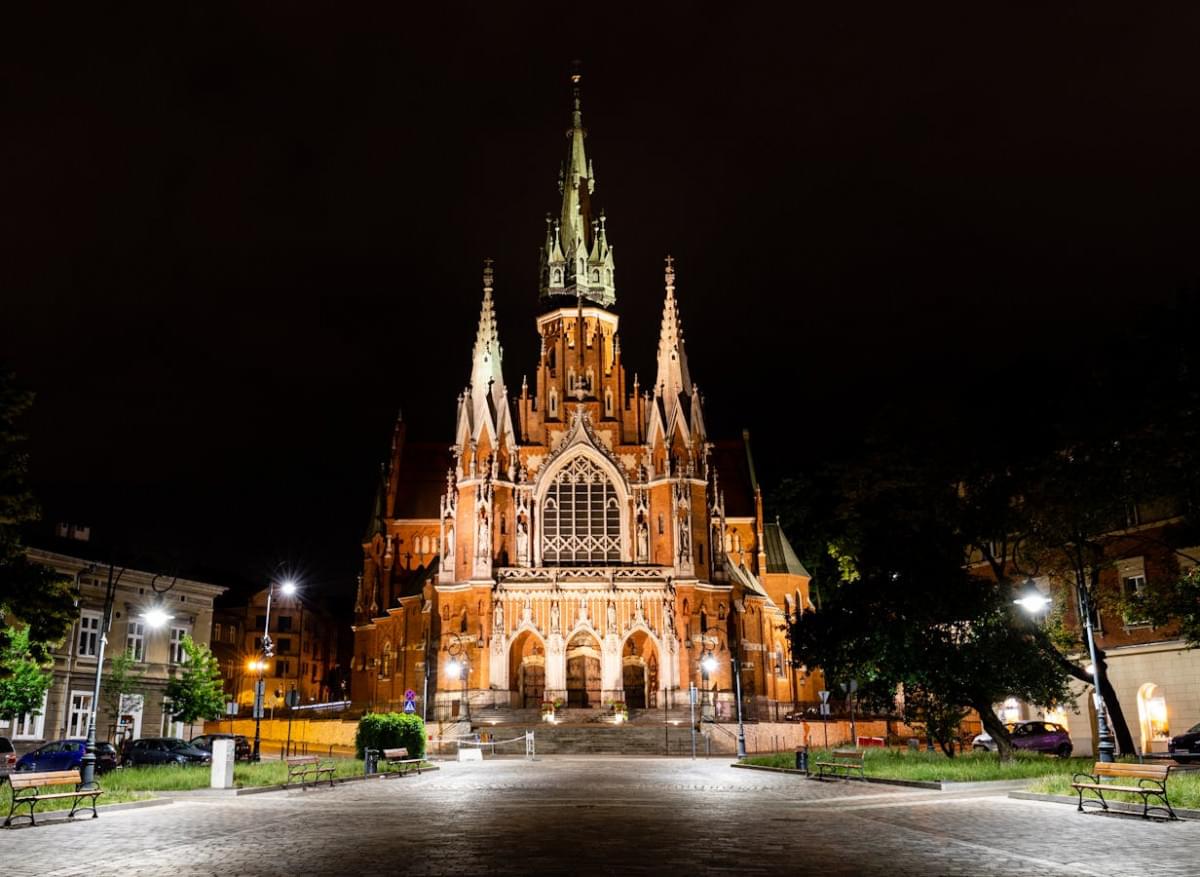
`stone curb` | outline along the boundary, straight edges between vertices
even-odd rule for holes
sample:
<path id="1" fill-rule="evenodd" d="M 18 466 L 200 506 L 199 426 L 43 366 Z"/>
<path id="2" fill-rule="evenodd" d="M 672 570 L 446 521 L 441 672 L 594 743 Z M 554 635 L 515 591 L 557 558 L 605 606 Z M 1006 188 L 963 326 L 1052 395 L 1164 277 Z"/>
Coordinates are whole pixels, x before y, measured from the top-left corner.
<path id="1" fill-rule="evenodd" d="M 217 789 L 207 788 L 169 792 L 164 793 L 164 797 L 173 800 L 185 800 L 195 798 L 225 798 L 267 793 L 291 791 L 300 788 L 299 784 L 290 785 L 272 785 L 227 789 Z M 405 775 L 397 771 L 379 772 L 368 775 L 334 778 L 335 785 L 350 782 L 355 782 L 378 778 L 399 777 Z M 440 770 L 437 765 L 422 768 L 421 773 Z M 308 783 L 309 787 L 318 787 L 329 784 L 327 780 L 319 783 Z"/>
<path id="2" fill-rule="evenodd" d="M 1078 798 L 1074 796 L 1069 796 L 1019 791 L 1009 792 L 1008 797 L 1013 799 L 1041 801 L 1053 803 L 1067 804 L 1078 807 Z M 1124 802 L 1110 802 L 1109 807 L 1112 811 L 1132 814 L 1140 817 L 1142 810 L 1140 805 Z M 1175 813 L 1180 819 L 1193 820 L 1200 820 L 1200 810 L 1185 808 L 1173 807 Z M 1090 813 L 1102 812 L 1090 808 L 1085 812 Z M 1163 819 L 1158 815 L 1150 818 Z"/>
<path id="3" fill-rule="evenodd" d="M 82 822 L 92 818 L 90 813 L 85 817 L 77 815 L 74 819 L 68 817 L 69 807 L 61 810 L 39 811 L 35 814 L 37 819 L 36 825 L 31 825 L 26 821 L 22 820 L 21 824 L 6 828 L 0 827 L 0 831 L 4 831 L 31 827 L 35 828 L 48 824 L 59 824 L 73 822 Z M 173 804 L 173 799 L 165 797 L 157 797 L 148 799 L 115 803 L 103 805 L 98 805 L 98 810 L 101 814 L 120 811 Z"/>
<path id="4" fill-rule="evenodd" d="M 1021 787 L 1029 783 L 1029 779 L 961 782 L 957 781 L 922 781 L 875 777 L 866 777 L 866 783 L 941 791 L 954 792 L 981 791 L 994 791 L 1001 792 Z M 766 771 L 805 776 L 805 772 L 790 768 L 779 768 L 770 766 L 733 763 L 734 768 Z"/>

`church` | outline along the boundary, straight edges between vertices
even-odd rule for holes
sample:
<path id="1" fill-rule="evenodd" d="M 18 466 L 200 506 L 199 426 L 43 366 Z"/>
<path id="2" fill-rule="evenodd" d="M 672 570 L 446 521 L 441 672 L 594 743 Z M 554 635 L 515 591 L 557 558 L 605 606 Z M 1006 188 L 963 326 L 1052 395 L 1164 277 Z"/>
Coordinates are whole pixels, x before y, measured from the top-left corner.
<path id="1" fill-rule="evenodd" d="M 747 435 L 736 441 L 716 441 L 707 434 L 704 405 L 685 352 L 673 259 L 665 258 L 663 305 L 653 385 L 629 383 L 622 360 L 614 259 L 605 213 L 594 209 L 595 185 L 576 74 L 558 216 L 546 221 L 537 294 L 540 356 L 529 379 L 510 390 L 505 376 L 490 261 L 484 264 L 480 313 L 473 348 L 462 352 L 470 380 L 457 399 L 457 427 L 442 445 L 407 443 L 404 421 L 397 423 L 363 545 L 363 568 L 356 594 L 351 695 L 356 707 L 371 710 L 414 709 L 433 721 L 469 717 L 472 711 L 538 709 L 635 711 L 686 708 L 693 684 L 716 719 L 732 718 L 739 689 L 746 715 L 776 716 L 816 697 L 821 675 L 791 664 L 786 626 L 789 615 L 811 610 L 808 574 L 777 524 L 766 520 Z"/>

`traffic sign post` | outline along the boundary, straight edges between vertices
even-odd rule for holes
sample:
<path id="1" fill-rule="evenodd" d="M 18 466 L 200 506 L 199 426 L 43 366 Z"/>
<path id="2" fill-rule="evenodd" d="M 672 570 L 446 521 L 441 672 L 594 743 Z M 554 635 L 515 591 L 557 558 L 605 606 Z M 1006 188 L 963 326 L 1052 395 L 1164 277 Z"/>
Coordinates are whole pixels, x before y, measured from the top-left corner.
<path id="1" fill-rule="evenodd" d="M 828 718 L 830 714 L 830 708 L 828 702 L 830 694 L 829 690 L 822 690 L 818 692 L 821 701 L 820 708 L 824 729 L 825 750 L 829 750 L 828 729 Z"/>

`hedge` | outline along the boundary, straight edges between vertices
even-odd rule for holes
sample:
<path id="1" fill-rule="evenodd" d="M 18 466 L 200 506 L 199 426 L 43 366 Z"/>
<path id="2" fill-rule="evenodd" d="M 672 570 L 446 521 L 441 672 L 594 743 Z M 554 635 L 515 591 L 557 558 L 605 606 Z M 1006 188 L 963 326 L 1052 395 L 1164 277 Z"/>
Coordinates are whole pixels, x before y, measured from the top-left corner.
<path id="1" fill-rule="evenodd" d="M 410 757 L 422 757 L 425 752 L 426 734 L 423 720 L 416 714 L 392 713 L 368 713 L 359 720 L 355 740 L 357 758 L 363 758 L 365 749 L 369 748 L 379 750 L 403 747 L 407 748 Z"/>

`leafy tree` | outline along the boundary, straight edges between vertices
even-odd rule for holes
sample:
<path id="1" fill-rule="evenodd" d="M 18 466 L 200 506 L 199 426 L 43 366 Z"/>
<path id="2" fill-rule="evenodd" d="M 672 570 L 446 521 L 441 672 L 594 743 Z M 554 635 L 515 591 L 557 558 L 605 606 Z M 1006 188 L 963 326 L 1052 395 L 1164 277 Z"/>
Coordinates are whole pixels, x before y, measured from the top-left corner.
<path id="1" fill-rule="evenodd" d="M 30 648 L 28 625 L 15 629 L 10 629 L 10 635 L 6 644 L 0 652 L 0 667 L 5 672 L 0 678 L 0 719 L 10 719 L 28 713 L 35 713 L 40 711 L 44 696 L 52 681 L 52 674 L 33 658 Z"/>
<path id="2" fill-rule="evenodd" d="M 107 672 L 102 676 L 101 703 L 111 724 L 115 725 L 120 716 L 132 710 L 135 695 L 144 692 L 145 672 L 135 660 L 130 652 L 123 651 L 110 660 Z"/>
<path id="3" fill-rule="evenodd" d="M 172 718 L 189 725 L 200 719 L 217 719 L 223 714 L 225 707 L 225 697 L 219 663 L 206 644 L 195 642 L 190 635 L 185 635 L 182 641 L 185 657 L 179 675 L 169 681 L 167 685 L 166 694 L 170 701 Z"/>
<path id="4" fill-rule="evenodd" d="M 63 639 L 75 617 L 74 600 L 68 583 L 48 568 L 28 562 L 21 536 L 21 529 L 39 518 L 39 510 L 25 482 L 28 460 L 24 448 L 24 438 L 17 429 L 17 423 L 32 403 L 32 394 L 17 387 L 11 372 L 0 368 L 0 649 L 13 638 L 13 619 L 19 617 L 28 635 L 27 649 L 32 659 L 40 664 L 48 660 L 51 647 Z"/>

